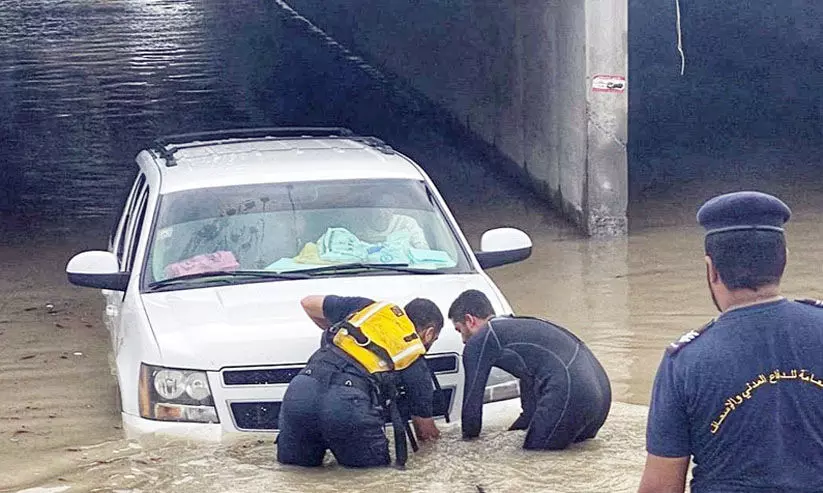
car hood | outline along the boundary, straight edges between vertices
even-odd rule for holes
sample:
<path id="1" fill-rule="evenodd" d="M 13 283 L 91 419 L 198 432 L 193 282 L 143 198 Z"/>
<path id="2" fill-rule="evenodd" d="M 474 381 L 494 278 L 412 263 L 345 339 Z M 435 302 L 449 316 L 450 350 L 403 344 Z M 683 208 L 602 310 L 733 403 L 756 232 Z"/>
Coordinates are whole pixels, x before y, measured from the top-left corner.
<path id="1" fill-rule="evenodd" d="M 156 362 L 165 366 L 191 369 L 216 370 L 230 366 L 253 366 L 304 362 L 319 347 L 321 331 L 307 316 L 299 304 L 303 296 L 334 294 L 348 296 L 362 296 L 378 300 L 387 300 L 403 305 L 415 297 L 426 297 L 437 303 L 445 317 L 452 301 L 465 289 L 478 289 L 488 296 L 498 313 L 507 313 L 511 309 L 484 274 L 461 274 L 457 275 L 403 275 L 276 281 L 151 293 L 141 296 L 162 361 Z M 462 352 L 462 340 L 447 320 L 445 327 L 430 352 Z"/>

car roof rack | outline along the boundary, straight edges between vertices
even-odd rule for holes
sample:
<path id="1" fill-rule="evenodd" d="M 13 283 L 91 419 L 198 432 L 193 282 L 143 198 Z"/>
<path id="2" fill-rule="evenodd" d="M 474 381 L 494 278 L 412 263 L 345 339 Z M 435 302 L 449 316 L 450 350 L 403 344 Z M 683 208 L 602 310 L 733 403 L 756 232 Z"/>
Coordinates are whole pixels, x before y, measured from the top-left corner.
<path id="1" fill-rule="evenodd" d="M 394 150 L 381 140 L 375 137 L 355 135 L 353 131 L 344 127 L 265 127 L 261 128 L 245 128 L 188 133 L 169 135 L 155 139 L 149 147 L 165 160 L 167 167 L 172 167 L 177 165 L 174 154 L 178 149 L 184 147 L 189 148 L 210 145 L 206 143 L 194 143 L 194 141 L 210 141 L 228 139 L 239 139 L 247 141 L 281 139 L 338 138 L 350 139 L 369 146 L 387 154 L 393 154 Z"/>

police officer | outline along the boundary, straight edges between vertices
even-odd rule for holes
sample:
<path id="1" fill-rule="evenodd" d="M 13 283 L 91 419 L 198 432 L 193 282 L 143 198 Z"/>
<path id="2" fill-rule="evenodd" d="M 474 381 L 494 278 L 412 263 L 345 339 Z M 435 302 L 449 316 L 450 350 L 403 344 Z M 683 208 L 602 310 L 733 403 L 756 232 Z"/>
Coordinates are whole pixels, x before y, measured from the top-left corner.
<path id="1" fill-rule="evenodd" d="M 526 449 L 560 450 L 573 443 L 595 437 L 607 418 L 611 403 L 611 389 L 609 380 L 604 369 L 586 345 L 568 330 L 546 321 L 530 317 L 496 316 L 488 298 L 481 291 L 469 290 L 460 294 L 450 307 L 448 316 L 461 335 L 465 344 L 463 355 L 465 381 L 462 414 L 462 432 L 465 439 L 477 437 L 481 430 L 483 401 L 486 383 L 492 367 L 498 367 L 520 379 L 522 413 L 509 430 L 528 429 L 523 446 Z"/>
<path id="2" fill-rule="evenodd" d="M 365 366 L 338 346 L 336 337 L 342 322 L 352 321 L 355 315 L 363 322 L 379 310 L 363 310 L 388 305 L 393 311 L 389 316 L 408 317 L 412 335 L 405 337 L 413 343 L 421 344 L 419 354 L 424 353 L 437 339 L 443 324 L 443 316 L 436 304 L 429 300 L 420 298 L 413 300 L 402 310 L 395 306 L 359 297 L 309 296 L 300 301 L 308 316 L 324 331 L 320 348 L 310 358 L 305 369 L 293 378 L 285 393 L 279 417 L 280 432 L 277 441 L 277 458 L 280 463 L 304 466 L 321 466 L 326 450 L 330 449 L 339 464 L 349 467 L 368 467 L 389 465 L 390 461 L 388 442 L 383 430 L 386 419 L 386 393 L 393 389 L 380 388 Z M 407 367 L 394 373 L 398 378 L 397 384 L 405 388 L 406 397 L 417 439 L 424 441 L 439 438 L 439 432 L 432 417 L 433 381 L 423 357 L 418 357 Z M 401 435 L 402 447 L 398 451 L 398 464 L 402 466 L 405 459 L 405 437 Z M 420 341 L 412 341 L 415 332 Z M 359 356 L 371 353 L 353 353 Z"/>
<path id="3" fill-rule="evenodd" d="M 639 491 L 643 493 L 683 492 L 690 458 L 696 463 L 690 490 L 695 493 L 732 492 L 823 492 L 823 311 L 815 301 L 791 301 L 780 295 L 780 282 L 786 264 L 787 252 L 783 226 L 792 213 L 777 197 L 758 192 L 744 191 L 717 196 L 706 202 L 697 212 L 697 220 L 706 230 L 705 243 L 708 289 L 720 315 L 702 328 L 687 333 L 667 348 L 655 376 L 647 425 L 647 460 Z"/>

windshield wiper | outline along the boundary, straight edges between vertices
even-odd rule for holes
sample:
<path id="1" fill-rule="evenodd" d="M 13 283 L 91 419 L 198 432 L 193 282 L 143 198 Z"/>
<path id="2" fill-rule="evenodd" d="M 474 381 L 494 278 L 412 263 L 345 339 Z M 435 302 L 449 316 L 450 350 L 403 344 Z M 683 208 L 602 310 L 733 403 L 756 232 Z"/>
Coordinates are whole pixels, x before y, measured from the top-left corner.
<path id="1" fill-rule="evenodd" d="M 156 289 L 180 283 L 184 283 L 190 281 L 217 281 L 229 284 L 238 279 L 266 279 L 287 280 L 306 279 L 310 276 L 300 273 L 281 273 L 270 271 L 244 270 L 236 270 L 234 271 L 213 271 L 190 274 L 153 282 L 148 285 L 148 289 Z"/>
<path id="2" fill-rule="evenodd" d="M 301 274 L 311 275 L 343 272 L 350 271 L 384 271 L 399 272 L 417 274 L 442 274 L 443 272 L 433 269 L 424 269 L 411 267 L 406 263 L 396 263 L 386 264 L 372 263 L 354 262 L 350 263 L 337 264 L 307 269 L 302 269 L 298 271 Z"/>

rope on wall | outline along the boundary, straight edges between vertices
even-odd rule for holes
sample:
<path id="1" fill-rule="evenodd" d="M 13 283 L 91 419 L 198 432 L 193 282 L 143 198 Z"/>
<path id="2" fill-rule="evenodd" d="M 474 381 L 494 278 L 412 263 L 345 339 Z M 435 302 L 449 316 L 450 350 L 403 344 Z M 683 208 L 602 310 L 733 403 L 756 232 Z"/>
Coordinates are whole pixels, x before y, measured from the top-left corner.
<path id="1" fill-rule="evenodd" d="M 685 56 L 683 50 L 682 42 L 681 21 L 680 2 L 679 0 L 675 0 L 676 10 L 676 20 L 677 42 L 677 48 L 681 58 L 681 77 L 684 73 L 685 65 Z"/>

